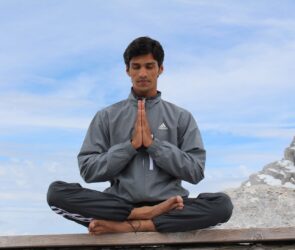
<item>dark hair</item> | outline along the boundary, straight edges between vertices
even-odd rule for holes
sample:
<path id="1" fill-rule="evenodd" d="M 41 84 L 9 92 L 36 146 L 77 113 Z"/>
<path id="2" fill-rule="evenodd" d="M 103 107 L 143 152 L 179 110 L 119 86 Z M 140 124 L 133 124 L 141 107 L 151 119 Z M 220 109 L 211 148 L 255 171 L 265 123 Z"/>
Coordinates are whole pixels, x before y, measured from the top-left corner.
<path id="1" fill-rule="evenodd" d="M 159 67 L 163 64 L 164 56 L 164 51 L 160 43 L 157 41 L 148 37 L 139 37 L 132 41 L 128 46 L 125 51 L 123 55 L 126 66 L 129 68 L 129 64 L 131 59 L 134 57 L 151 53 L 156 61 L 157 61 Z"/>

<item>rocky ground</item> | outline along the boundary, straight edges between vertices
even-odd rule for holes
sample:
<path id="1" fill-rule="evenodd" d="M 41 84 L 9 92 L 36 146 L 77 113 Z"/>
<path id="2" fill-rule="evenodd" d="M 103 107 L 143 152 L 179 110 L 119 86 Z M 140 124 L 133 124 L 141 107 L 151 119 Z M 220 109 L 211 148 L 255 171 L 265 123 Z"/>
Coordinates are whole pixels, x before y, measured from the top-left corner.
<path id="1" fill-rule="evenodd" d="M 284 159 L 266 165 L 262 170 L 257 173 L 251 175 L 248 180 L 243 183 L 240 188 L 227 190 L 223 191 L 228 194 L 232 199 L 234 205 L 234 209 L 232 217 L 228 222 L 218 227 L 219 228 L 238 228 L 261 227 L 295 227 L 295 137 L 289 147 L 285 149 L 284 155 Z"/>
<path id="2" fill-rule="evenodd" d="M 295 189 L 293 189 L 282 187 L 277 187 L 262 184 L 249 187 L 242 187 L 238 189 L 225 191 L 232 199 L 234 206 L 233 214 L 231 220 L 219 227 L 226 228 L 238 228 L 261 227 L 278 227 L 295 226 Z"/>

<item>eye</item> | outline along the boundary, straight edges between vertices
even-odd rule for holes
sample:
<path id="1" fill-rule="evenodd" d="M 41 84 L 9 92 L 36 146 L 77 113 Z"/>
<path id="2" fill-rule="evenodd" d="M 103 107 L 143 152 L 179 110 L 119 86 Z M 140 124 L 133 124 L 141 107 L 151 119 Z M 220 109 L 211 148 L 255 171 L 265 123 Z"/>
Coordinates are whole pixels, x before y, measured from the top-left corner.
<path id="1" fill-rule="evenodd" d="M 151 64 L 147 64 L 146 67 L 148 69 L 153 69 L 154 68 L 154 64 L 152 62 Z"/>
<path id="2" fill-rule="evenodd" d="M 132 69 L 136 70 L 140 69 L 140 65 L 136 64 L 133 64 L 131 65 Z"/>

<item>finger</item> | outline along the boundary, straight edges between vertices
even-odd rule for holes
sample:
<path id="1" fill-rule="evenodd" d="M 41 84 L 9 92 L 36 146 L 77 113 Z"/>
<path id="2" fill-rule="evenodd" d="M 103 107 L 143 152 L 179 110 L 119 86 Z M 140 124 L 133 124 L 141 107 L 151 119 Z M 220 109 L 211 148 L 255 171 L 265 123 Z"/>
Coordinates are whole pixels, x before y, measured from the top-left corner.
<path id="1" fill-rule="evenodd" d="M 142 107 L 141 109 L 144 113 L 145 111 L 145 105 L 143 101 L 142 102 Z"/>
<path id="2" fill-rule="evenodd" d="M 95 236 L 96 235 L 100 235 L 102 231 L 101 228 L 98 228 L 94 231 L 93 231 L 91 235 Z"/>
<path id="3" fill-rule="evenodd" d="M 143 110 L 144 108 L 144 101 L 143 100 L 139 100 L 140 110 Z"/>
<path id="4" fill-rule="evenodd" d="M 90 233 L 94 228 L 95 226 L 93 221 L 92 220 L 89 224 L 88 230 L 89 230 Z"/>
<path id="5" fill-rule="evenodd" d="M 142 111 L 141 109 L 142 115 L 142 120 L 144 124 L 146 121 L 146 113 L 144 104 L 142 101 Z"/>
<path id="6" fill-rule="evenodd" d="M 137 117 L 136 121 L 137 125 L 139 125 L 141 118 L 141 111 L 139 108 L 137 111 Z"/>
<path id="7" fill-rule="evenodd" d="M 144 127 L 145 131 L 145 132 L 150 133 L 150 129 L 149 124 L 145 110 L 142 110 L 142 126 Z"/>
<path id="8" fill-rule="evenodd" d="M 142 107 L 141 106 L 142 101 L 140 100 L 138 100 L 138 112 L 141 112 Z"/>
<path id="9" fill-rule="evenodd" d="M 143 108 L 142 110 L 143 106 L 143 101 L 141 100 L 139 100 L 139 104 L 140 118 L 140 124 L 142 127 L 142 114 Z"/>
<path id="10" fill-rule="evenodd" d="M 138 105 L 137 114 L 137 118 L 136 123 L 137 121 L 137 125 L 138 127 L 141 123 L 141 100 L 138 100 Z"/>
<path id="11" fill-rule="evenodd" d="M 140 100 L 138 100 L 137 111 L 137 120 L 139 120 L 141 116 L 141 105 Z"/>

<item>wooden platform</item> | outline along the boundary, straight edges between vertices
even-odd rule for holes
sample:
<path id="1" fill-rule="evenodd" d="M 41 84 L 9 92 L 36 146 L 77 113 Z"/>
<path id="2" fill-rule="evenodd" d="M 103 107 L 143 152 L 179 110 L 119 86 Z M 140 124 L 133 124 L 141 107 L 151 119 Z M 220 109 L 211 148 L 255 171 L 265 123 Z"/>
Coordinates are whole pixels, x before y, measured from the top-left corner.
<path id="1" fill-rule="evenodd" d="M 208 229 L 179 233 L 136 233 L 114 234 L 108 234 L 97 236 L 91 236 L 87 234 L 44 235 L 18 236 L 0 236 L 0 249 L 10 249 L 14 248 L 19 249 L 92 249 L 180 249 L 248 249 L 256 249 L 252 246 L 260 247 L 259 249 L 295 249 L 295 227 L 287 228 L 258 228 L 236 229 Z M 280 248 L 274 248 L 275 245 Z"/>

